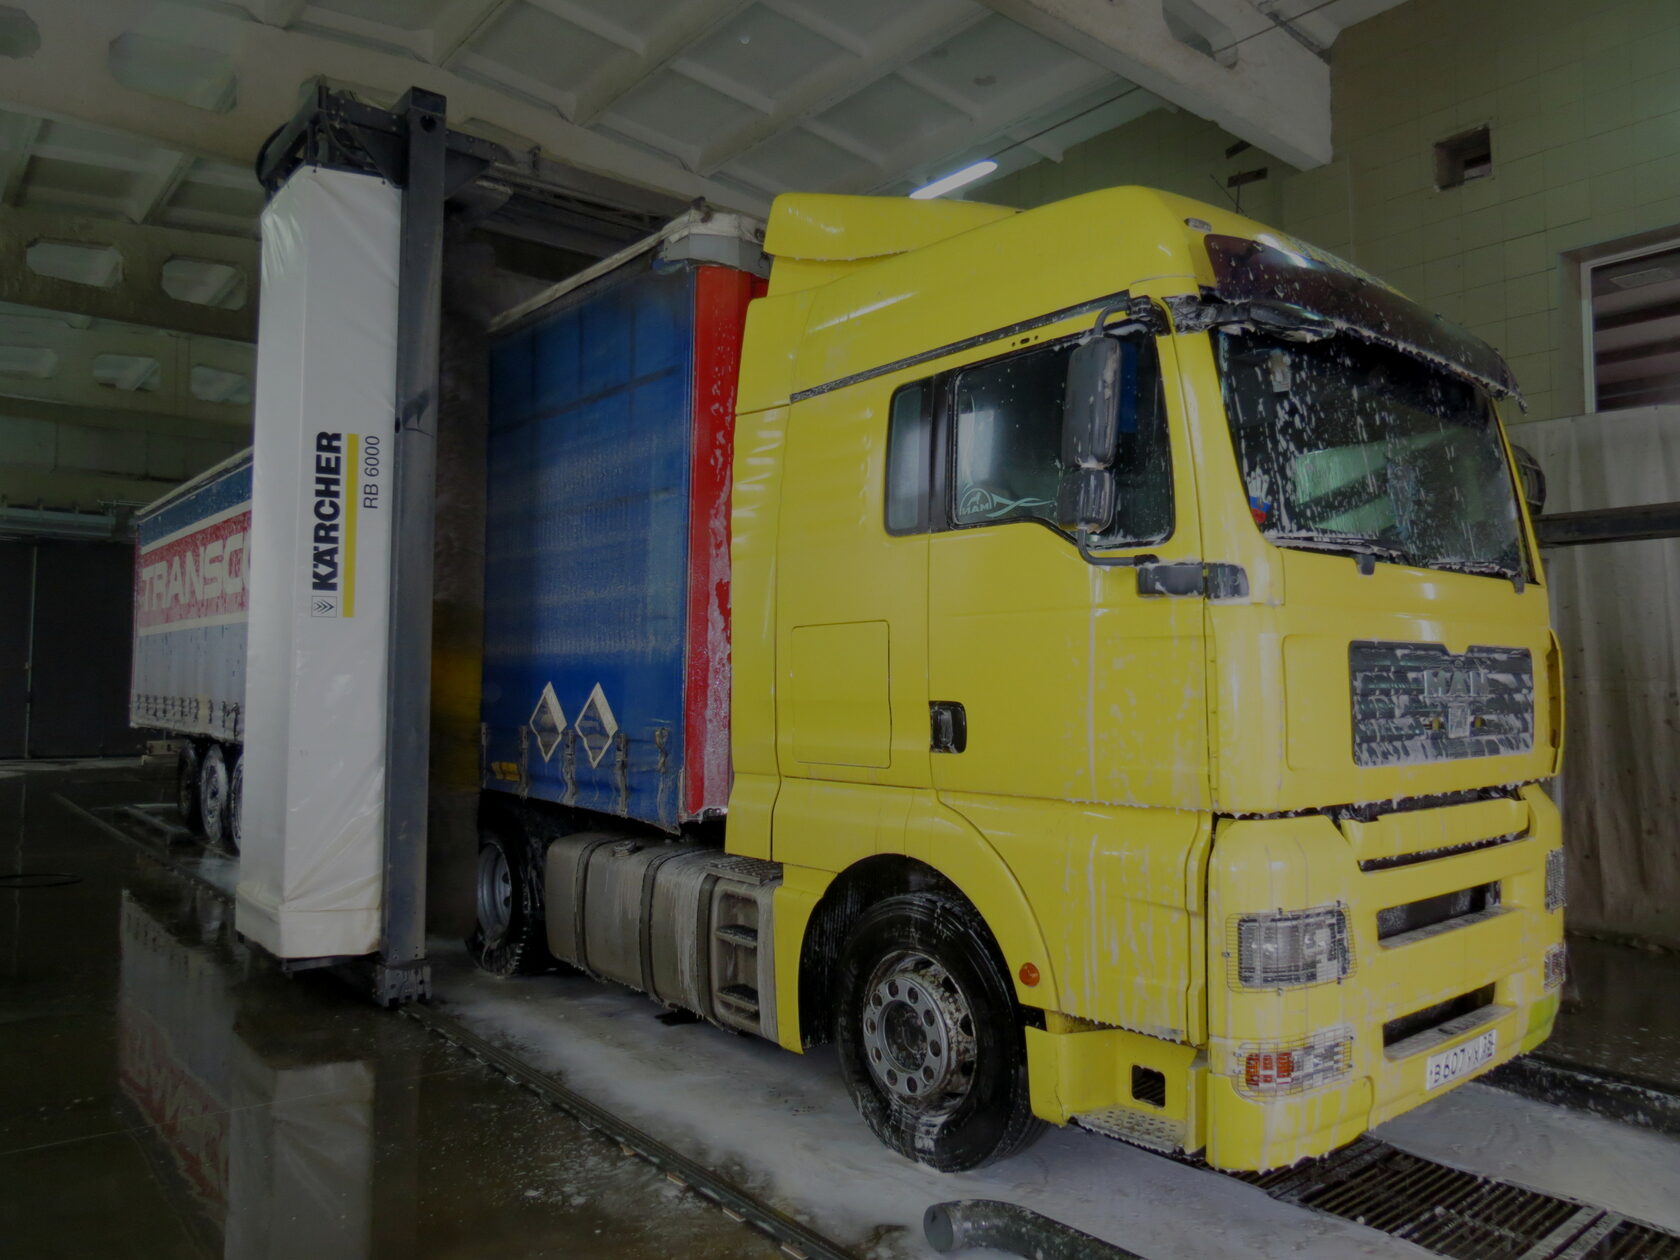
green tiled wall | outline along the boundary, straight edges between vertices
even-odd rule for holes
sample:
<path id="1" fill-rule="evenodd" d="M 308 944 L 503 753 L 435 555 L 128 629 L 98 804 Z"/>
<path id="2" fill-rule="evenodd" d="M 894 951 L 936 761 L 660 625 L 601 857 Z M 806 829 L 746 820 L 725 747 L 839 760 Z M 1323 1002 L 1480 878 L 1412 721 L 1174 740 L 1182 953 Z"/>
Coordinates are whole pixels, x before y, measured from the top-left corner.
<path id="1" fill-rule="evenodd" d="M 1527 420 L 1578 413 L 1584 407 L 1576 268 L 1563 254 L 1680 225 L 1680 0 L 1409 0 L 1340 34 L 1332 57 L 1334 162 L 1303 173 L 1255 148 L 1227 158 L 1234 137 L 1184 112 L 1159 111 L 1070 149 L 1061 162 L 1040 162 L 977 191 L 978 198 L 1027 207 L 1111 184 L 1141 183 L 1224 204 L 1227 176 L 1265 165 L 1270 177 L 1241 189 L 1242 211 L 1350 258 L 1434 309 L 1467 324 L 1506 353 L 1532 404 Z M 1492 129 L 1493 177 L 1444 191 L 1434 189 L 1434 142 L 1485 123 Z"/>

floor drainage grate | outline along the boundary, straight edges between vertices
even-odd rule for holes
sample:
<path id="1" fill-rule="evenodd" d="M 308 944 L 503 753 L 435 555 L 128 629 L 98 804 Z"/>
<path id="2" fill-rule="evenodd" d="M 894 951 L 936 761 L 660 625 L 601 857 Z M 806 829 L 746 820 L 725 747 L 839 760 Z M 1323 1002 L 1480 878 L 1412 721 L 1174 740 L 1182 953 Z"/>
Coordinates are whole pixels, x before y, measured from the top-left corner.
<path id="1" fill-rule="evenodd" d="M 1457 1260 L 1680 1260 L 1680 1237 L 1591 1206 L 1435 1163 L 1367 1137 L 1326 1158 L 1289 1169 L 1241 1177 L 1274 1198 L 1361 1224 Z"/>
<path id="2" fill-rule="evenodd" d="M 1680 1238 L 1640 1222 L 1620 1218 L 1604 1236 L 1586 1250 L 1579 1253 L 1580 1260 L 1680 1260 Z"/>

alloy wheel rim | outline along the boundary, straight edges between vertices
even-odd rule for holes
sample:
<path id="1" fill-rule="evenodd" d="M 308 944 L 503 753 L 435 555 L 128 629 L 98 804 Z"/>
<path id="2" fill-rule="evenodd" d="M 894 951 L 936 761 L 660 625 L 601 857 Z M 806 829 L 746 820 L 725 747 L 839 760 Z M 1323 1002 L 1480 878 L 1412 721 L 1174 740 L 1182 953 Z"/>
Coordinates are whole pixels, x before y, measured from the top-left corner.
<path id="1" fill-rule="evenodd" d="M 201 773 L 201 814 L 205 833 L 211 840 L 220 840 L 225 826 L 225 808 L 228 784 L 225 763 L 211 758 L 206 758 Z"/>
<path id="2" fill-rule="evenodd" d="M 935 960 L 917 951 L 900 951 L 881 960 L 869 978 L 860 1029 L 867 1067 L 878 1086 L 898 1102 L 920 1113 L 937 1114 L 956 1108 L 972 1089 L 976 1059 L 973 1015 L 969 1000 L 949 972 Z"/>
<path id="3" fill-rule="evenodd" d="M 498 940 L 505 933 L 510 922 L 513 897 L 513 883 L 511 869 L 502 850 L 497 845 L 486 845 L 480 851 L 478 873 L 478 915 L 480 924 L 487 939 Z"/>

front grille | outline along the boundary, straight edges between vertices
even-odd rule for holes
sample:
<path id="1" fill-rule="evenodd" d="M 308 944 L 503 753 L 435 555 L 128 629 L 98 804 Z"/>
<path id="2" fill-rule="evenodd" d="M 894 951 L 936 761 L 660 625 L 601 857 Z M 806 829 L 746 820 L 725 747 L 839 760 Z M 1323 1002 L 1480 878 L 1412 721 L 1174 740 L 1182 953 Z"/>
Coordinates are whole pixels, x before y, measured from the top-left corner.
<path id="1" fill-rule="evenodd" d="M 1474 646 L 1462 654 L 1453 654 L 1440 644 L 1354 641 L 1349 650 L 1354 760 L 1358 766 L 1384 766 L 1528 753 L 1533 747 L 1534 682 L 1532 657 L 1527 649 Z"/>
<path id="2" fill-rule="evenodd" d="M 1358 865 L 1361 872 L 1367 873 L 1398 868 L 1454 856 L 1527 838 L 1529 831 L 1517 832 L 1435 849 L 1360 861 Z"/>
<path id="3" fill-rule="evenodd" d="M 1492 1004 L 1495 996 L 1495 985 L 1489 984 L 1479 989 L 1391 1020 L 1383 1025 L 1383 1042 L 1385 1049 Z"/>
<path id="4" fill-rule="evenodd" d="M 1380 910 L 1376 917 L 1377 937 L 1380 942 L 1393 942 L 1396 938 L 1440 927 L 1470 916 L 1478 916 L 1500 905 L 1500 883 L 1495 881 L 1473 887 L 1434 896 Z"/>

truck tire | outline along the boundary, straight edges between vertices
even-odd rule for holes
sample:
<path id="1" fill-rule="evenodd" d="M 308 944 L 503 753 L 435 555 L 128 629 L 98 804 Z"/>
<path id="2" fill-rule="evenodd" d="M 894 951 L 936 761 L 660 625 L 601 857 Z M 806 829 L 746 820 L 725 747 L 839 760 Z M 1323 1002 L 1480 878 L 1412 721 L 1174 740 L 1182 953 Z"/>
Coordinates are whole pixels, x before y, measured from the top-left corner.
<path id="1" fill-rule="evenodd" d="M 241 819 L 243 784 L 243 758 L 241 749 L 233 749 L 233 764 L 230 776 L 224 840 L 227 848 L 234 854 L 239 853 L 241 842 Z"/>
<path id="2" fill-rule="evenodd" d="M 199 775 L 199 812 L 204 836 L 211 844 L 220 845 L 225 841 L 227 811 L 230 783 L 226 755 L 221 744 L 210 742 L 204 752 Z"/>
<path id="3" fill-rule="evenodd" d="M 1004 968 L 976 911 L 959 899 L 929 891 L 890 897 L 864 912 L 841 953 L 836 986 L 835 1041 L 848 1090 L 867 1123 L 886 1145 L 921 1164 L 946 1172 L 967 1170 L 1012 1156 L 1042 1135 L 1046 1125 L 1031 1114 L 1022 1021 Z"/>
<path id="4" fill-rule="evenodd" d="M 541 877 L 528 846 L 487 828 L 481 831 L 476 880 L 477 926 L 467 942 L 469 952 L 481 970 L 503 977 L 540 972 L 549 968 Z"/>
<path id="5" fill-rule="evenodd" d="M 184 827 L 194 831 L 199 830 L 199 776 L 201 765 L 200 753 L 196 743 L 190 739 L 182 741 L 177 760 L 177 803 Z"/>

